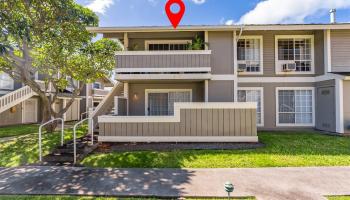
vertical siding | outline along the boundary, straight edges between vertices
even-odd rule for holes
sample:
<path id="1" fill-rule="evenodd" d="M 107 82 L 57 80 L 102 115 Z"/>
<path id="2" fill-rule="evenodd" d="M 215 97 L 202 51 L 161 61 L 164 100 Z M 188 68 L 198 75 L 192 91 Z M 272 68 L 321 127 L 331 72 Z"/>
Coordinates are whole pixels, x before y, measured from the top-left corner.
<path id="1" fill-rule="evenodd" d="M 224 32 L 225 31 L 219 32 L 214 32 L 210 31 L 208 34 L 209 49 L 212 50 L 211 60 L 212 68 L 212 73 L 215 74 L 232 74 L 234 73 L 233 66 L 233 31 L 231 32 L 228 31 Z"/>
<path id="2" fill-rule="evenodd" d="M 226 136 L 257 136 L 256 125 L 256 109 L 182 109 L 180 112 L 180 122 L 176 122 L 172 123 L 168 122 L 138 123 L 100 123 L 100 132 L 101 136 L 139 136 L 148 137 L 161 136 L 168 137 L 181 136 L 185 137 L 192 136 L 190 137 L 196 136 L 200 137 L 207 136 L 219 137 Z"/>
<path id="3" fill-rule="evenodd" d="M 332 66 L 332 71 L 341 72 L 350 72 L 350 30 L 332 30 L 331 33 L 331 46 Z"/>
<path id="4" fill-rule="evenodd" d="M 172 55 L 116 55 L 117 63 L 117 68 L 174 68 L 178 68 L 201 67 L 211 67 L 210 54 L 195 54 Z"/>

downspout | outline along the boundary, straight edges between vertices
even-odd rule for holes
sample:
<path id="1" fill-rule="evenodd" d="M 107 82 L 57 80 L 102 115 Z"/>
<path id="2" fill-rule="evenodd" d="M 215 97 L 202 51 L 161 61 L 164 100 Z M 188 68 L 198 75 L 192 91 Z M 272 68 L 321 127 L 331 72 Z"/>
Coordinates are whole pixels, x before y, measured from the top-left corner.
<path id="1" fill-rule="evenodd" d="M 238 62 L 237 55 L 238 57 L 237 50 L 237 43 L 239 40 L 243 32 L 244 26 L 243 24 L 240 28 L 240 32 L 237 38 L 236 31 L 234 31 L 234 98 L 233 96 L 234 102 L 238 102 Z"/>

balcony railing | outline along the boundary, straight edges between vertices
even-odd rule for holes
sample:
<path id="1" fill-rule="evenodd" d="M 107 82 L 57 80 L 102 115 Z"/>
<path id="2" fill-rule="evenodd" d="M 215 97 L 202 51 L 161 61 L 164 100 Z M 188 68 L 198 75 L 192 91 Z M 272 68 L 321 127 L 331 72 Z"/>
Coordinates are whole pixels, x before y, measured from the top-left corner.
<path id="1" fill-rule="evenodd" d="M 211 50 L 197 50 L 193 51 L 187 50 L 185 51 L 130 51 L 118 52 L 116 56 L 117 62 L 117 67 L 116 72 L 138 72 L 139 69 L 149 69 L 156 70 L 160 68 L 164 69 L 194 68 L 201 69 L 205 71 L 210 70 L 211 64 Z M 124 70 L 127 68 L 129 71 Z"/>

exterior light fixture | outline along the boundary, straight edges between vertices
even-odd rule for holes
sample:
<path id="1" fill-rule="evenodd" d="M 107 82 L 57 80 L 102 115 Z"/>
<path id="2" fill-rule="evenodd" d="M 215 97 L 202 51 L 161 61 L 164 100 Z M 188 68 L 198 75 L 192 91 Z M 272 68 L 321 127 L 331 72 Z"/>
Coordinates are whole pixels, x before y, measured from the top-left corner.
<path id="1" fill-rule="evenodd" d="M 234 191 L 234 187 L 232 183 L 228 181 L 224 184 L 224 188 L 225 190 L 228 194 L 228 199 L 230 199 L 230 193 L 231 193 Z"/>

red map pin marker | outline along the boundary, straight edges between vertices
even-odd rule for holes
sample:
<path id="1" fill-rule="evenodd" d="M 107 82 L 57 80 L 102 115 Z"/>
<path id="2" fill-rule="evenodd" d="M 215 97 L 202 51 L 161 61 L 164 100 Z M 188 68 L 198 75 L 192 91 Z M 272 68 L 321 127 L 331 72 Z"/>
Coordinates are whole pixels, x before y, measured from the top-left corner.
<path id="1" fill-rule="evenodd" d="M 182 0 L 168 0 L 168 2 L 166 4 L 165 9 L 168 17 L 174 28 L 175 29 L 176 29 L 180 22 L 185 12 L 185 5 Z M 178 13 L 174 13 L 171 11 L 171 7 L 173 4 L 177 4 L 180 8 Z"/>

